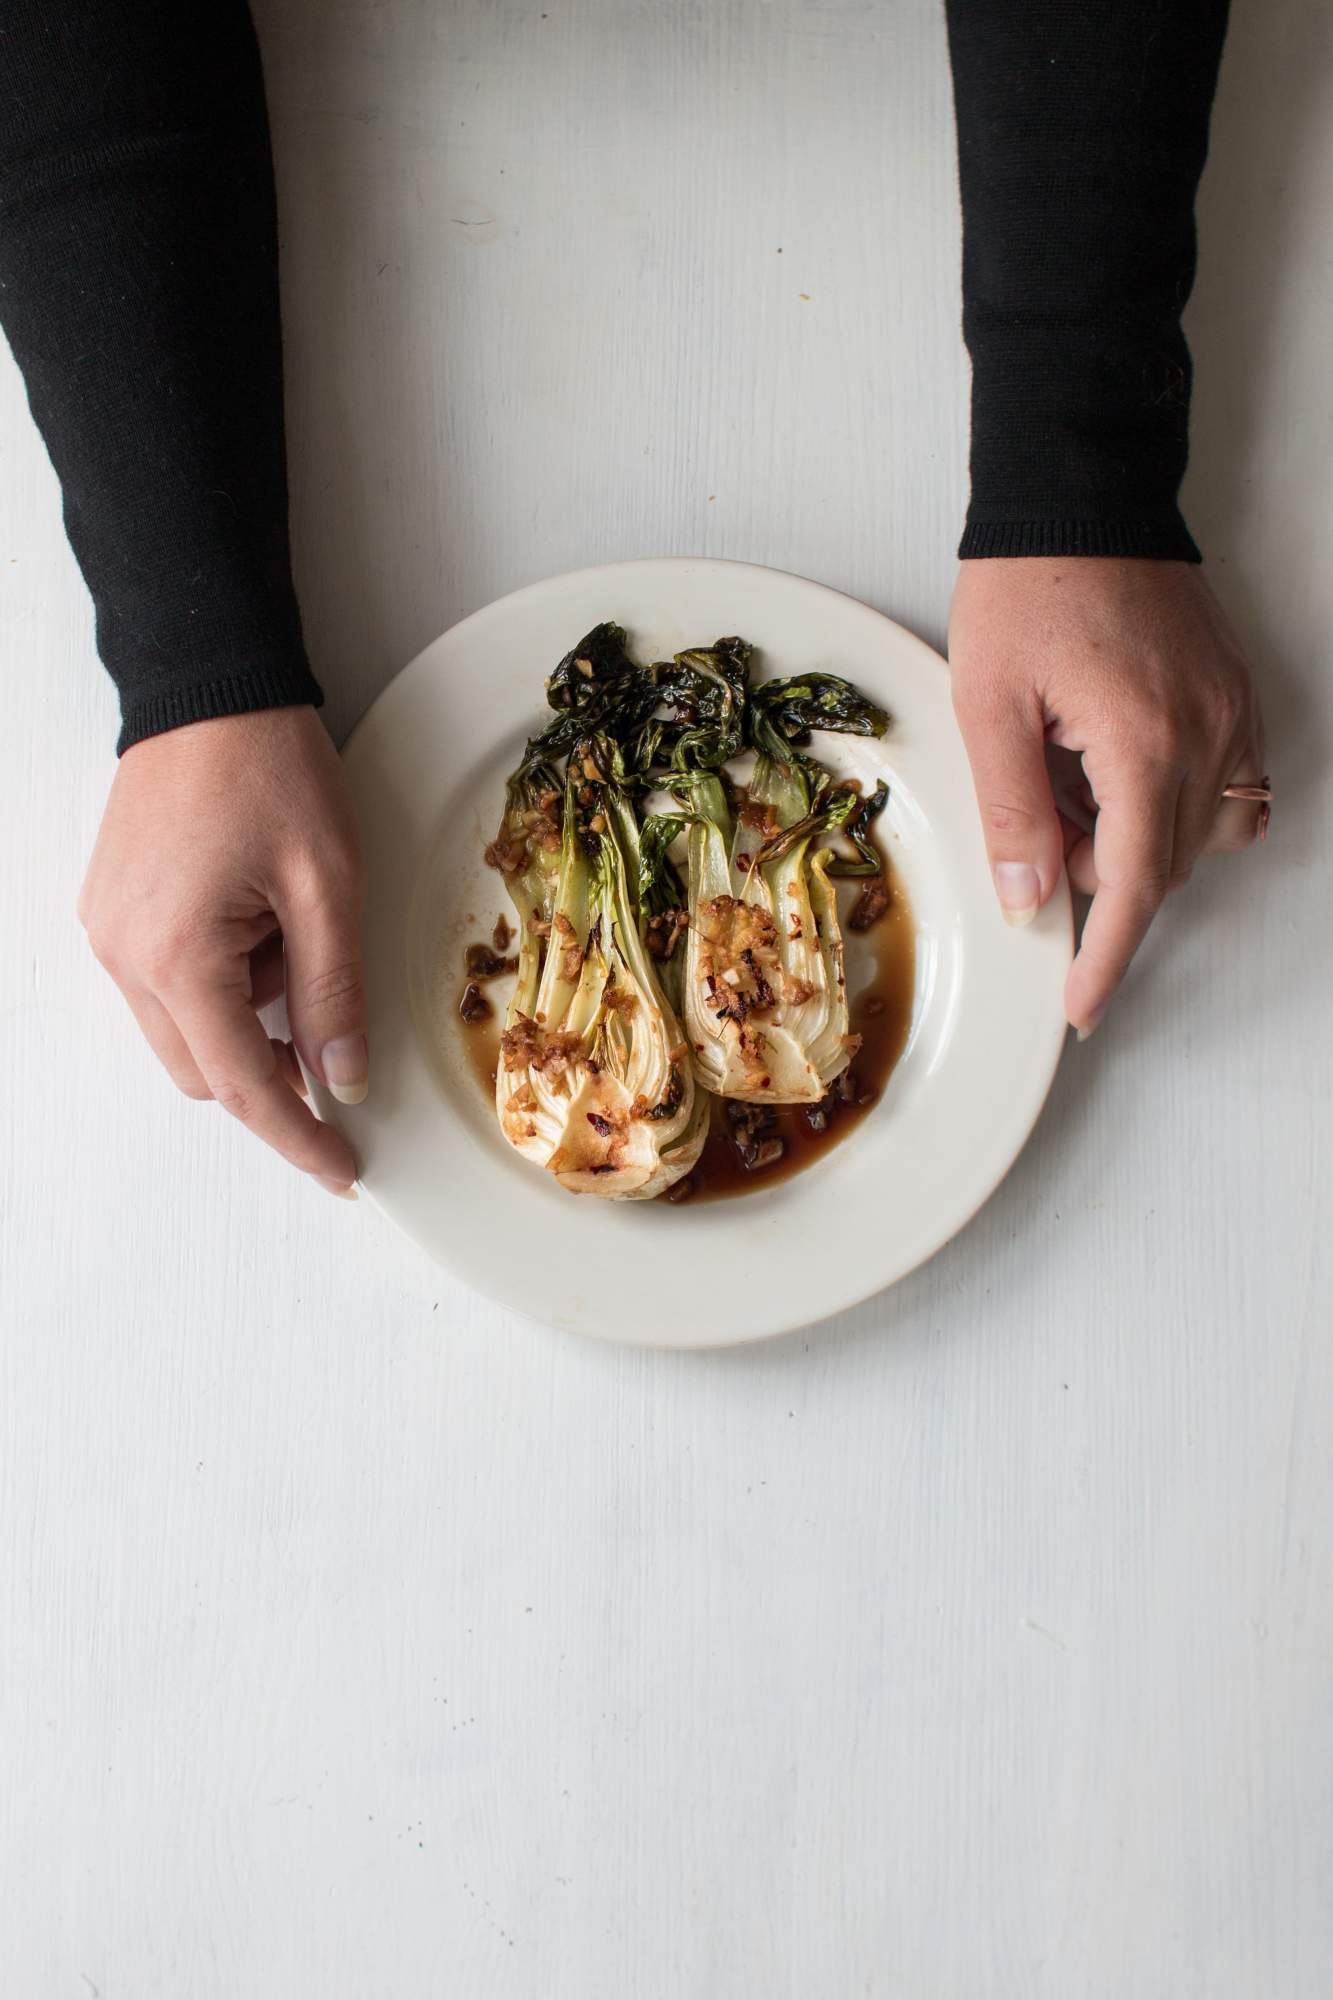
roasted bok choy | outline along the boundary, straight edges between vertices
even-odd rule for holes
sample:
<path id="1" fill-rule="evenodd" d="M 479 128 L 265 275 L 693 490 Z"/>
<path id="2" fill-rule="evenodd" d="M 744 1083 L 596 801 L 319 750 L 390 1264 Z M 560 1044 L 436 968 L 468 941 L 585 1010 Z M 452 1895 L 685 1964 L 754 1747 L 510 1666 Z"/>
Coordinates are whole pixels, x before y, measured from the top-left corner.
<path id="1" fill-rule="evenodd" d="M 675 745 L 667 781 L 688 821 L 688 940 L 681 1012 L 699 1081 L 718 1096 L 768 1104 L 816 1103 L 851 1062 L 858 1043 L 850 1031 L 842 941 L 834 879 L 839 874 L 878 872 L 880 864 L 867 838 L 870 819 L 885 804 L 886 790 L 864 800 L 853 784 L 836 782 L 803 748 L 814 728 L 879 736 L 888 719 L 846 682 L 824 674 L 757 684 L 745 696 L 741 726 L 745 744 L 756 753 L 750 785 L 732 805 L 709 731 L 685 731 Z M 829 838 L 841 832 L 854 844 L 852 857 L 840 856 Z M 693 656 L 709 674 L 722 671 L 716 658 Z M 730 739 L 735 723 L 727 711 L 717 725 Z"/>
<path id="2" fill-rule="evenodd" d="M 501 1037 L 495 1096 L 500 1126 L 508 1142 L 571 1191 L 613 1198 L 648 1198 L 663 1192 L 694 1165 L 707 1133 L 708 1099 L 696 1086 L 684 1037 L 640 925 L 638 897 L 641 861 L 638 820 L 622 781 L 620 749 L 610 735 L 594 733 L 572 741 L 565 776 L 557 788 L 542 755 L 511 778 L 503 826 L 488 856 L 503 872 L 522 925 L 517 980 Z"/>
<path id="3" fill-rule="evenodd" d="M 871 797 L 822 768 L 808 748 L 816 731 L 882 735 L 888 718 L 845 680 L 819 673 L 751 684 L 751 648 L 733 637 L 644 668 L 630 661 L 622 628 L 604 623 L 567 654 L 546 683 L 551 714 L 508 782 L 503 822 L 486 858 L 502 872 L 520 923 L 516 984 L 504 1024 L 495 1084 L 499 1123 L 508 1142 L 574 1192 L 640 1199 L 662 1193 L 694 1166 L 707 1135 L 712 1096 L 763 1105 L 818 1104 L 852 1061 L 857 1038 L 851 1034 L 835 880 L 844 875 L 882 876 L 870 825 L 888 795 L 882 785 Z"/>

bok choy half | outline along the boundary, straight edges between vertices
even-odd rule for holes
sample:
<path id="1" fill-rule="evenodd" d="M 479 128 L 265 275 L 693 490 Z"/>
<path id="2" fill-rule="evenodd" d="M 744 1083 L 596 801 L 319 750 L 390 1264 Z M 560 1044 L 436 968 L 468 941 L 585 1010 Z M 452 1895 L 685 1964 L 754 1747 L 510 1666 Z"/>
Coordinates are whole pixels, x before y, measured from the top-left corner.
<path id="1" fill-rule="evenodd" d="M 849 1065 L 858 1044 L 851 1031 L 834 876 L 878 871 L 879 861 L 869 843 L 869 821 L 888 795 L 882 789 L 866 801 L 853 784 L 836 782 L 803 748 L 815 728 L 879 736 L 888 717 L 843 680 L 826 674 L 762 683 L 748 691 L 743 707 L 743 742 L 756 752 L 753 778 L 733 808 L 709 732 L 682 733 L 675 745 L 668 782 L 688 822 L 688 941 L 681 1006 L 698 1081 L 718 1096 L 768 1104 L 817 1103 Z M 842 831 L 854 842 L 855 859 L 840 856 L 829 838 Z"/>
<path id="2" fill-rule="evenodd" d="M 611 735 L 595 733 L 572 741 L 563 786 L 553 795 L 545 762 L 521 770 L 510 780 L 504 825 L 488 856 L 501 868 L 522 924 L 518 977 L 502 1033 L 496 1084 L 498 1122 L 508 1142 L 571 1191 L 611 1198 L 649 1198 L 663 1192 L 694 1165 L 706 1136 L 709 1105 L 691 1070 L 686 1042 L 639 922 L 641 861 L 638 820 L 624 784 L 621 752 Z"/>

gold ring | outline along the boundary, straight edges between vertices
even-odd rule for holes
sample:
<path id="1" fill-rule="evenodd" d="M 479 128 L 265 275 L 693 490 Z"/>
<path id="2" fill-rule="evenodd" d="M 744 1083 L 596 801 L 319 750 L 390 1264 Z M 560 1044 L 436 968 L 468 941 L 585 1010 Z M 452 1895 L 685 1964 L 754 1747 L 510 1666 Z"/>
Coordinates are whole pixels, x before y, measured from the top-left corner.
<path id="1" fill-rule="evenodd" d="M 1222 798 L 1255 803 L 1260 807 L 1257 829 L 1258 838 L 1263 839 L 1267 836 L 1271 815 L 1273 793 L 1269 779 L 1266 775 L 1260 784 L 1229 784 L 1222 793 Z"/>

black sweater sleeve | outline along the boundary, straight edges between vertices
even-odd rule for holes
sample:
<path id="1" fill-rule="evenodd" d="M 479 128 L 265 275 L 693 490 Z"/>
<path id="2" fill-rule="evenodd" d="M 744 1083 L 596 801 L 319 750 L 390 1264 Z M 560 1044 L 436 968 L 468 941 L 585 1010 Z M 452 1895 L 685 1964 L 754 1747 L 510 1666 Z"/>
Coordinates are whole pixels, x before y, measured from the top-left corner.
<path id="1" fill-rule="evenodd" d="M 261 71 L 245 0 L 7 0 L 0 17 L 0 313 L 63 488 L 67 529 L 95 601 L 99 648 L 122 694 L 122 746 L 194 719 L 321 698 L 303 651 L 288 550 L 274 204 Z M 1193 205 L 1225 24 L 1226 0 L 948 0 L 964 215 L 964 329 L 973 360 L 972 502 L 961 553 L 1198 555 L 1176 507 L 1186 448 L 1190 362 L 1178 322 L 1194 273 Z"/>
<path id="2" fill-rule="evenodd" d="M 964 557 L 1089 554 L 1199 559 L 1176 502 L 1186 462 L 1191 365 L 1180 322 L 1195 270 L 1194 197 L 1206 154 L 1208 123 L 1226 25 L 1224 0 L 946 0 L 955 92 L 964 230 L 964 333 L 973 363 L 971 503 L 960 553 Z"/>
<path id="3" fill-rule="evenodd" d="M 30 404 L 61 481 L 67 530 L 95 602 L 99 649 L 122 695 L 121 747 L 180 724 L 243 710 L 321 700 L 304 653 L 289 560 L 274 199 L 262 75 L 245 0 L 9 0 L 0 14 L 0 318 L 25 378 Z"/>

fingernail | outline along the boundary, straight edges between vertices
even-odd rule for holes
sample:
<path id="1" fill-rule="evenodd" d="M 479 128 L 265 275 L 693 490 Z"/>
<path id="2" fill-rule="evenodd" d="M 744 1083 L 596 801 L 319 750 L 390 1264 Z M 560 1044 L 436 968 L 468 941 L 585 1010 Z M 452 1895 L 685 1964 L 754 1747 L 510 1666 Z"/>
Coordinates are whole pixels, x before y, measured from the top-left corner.
<path id="1" fill-rule="evenodd" d="M 319 1184 L 331 1194 L 341 1199 L 352 1201 L 357 1200 L 357 1194 L 354 1186 L 341 1183 L 330 1177 L 318 1176 Z"/>
<path id="2" fill-rule="evenodd" d="M 1077 1042 L 1082 1043 L 1089 1039 L 1101 1023 L 1105 1010 L 1098 1010 L 1087 1023 L 1077 1029 L 1076 1034 Z"/>
<path id="3" fill-rule="evenodd" d="M 368 1085 L 368 1050 L 365 1036 L 358 1033 L 339 1037 L 324 1045 L 321 1060 L 325 1081 L 332 1095 L 340 1102 L 351 1105 L 361 1103 L 366 1096 Z"/>
<path id="4" fill-rule="evenodd" d="M 1005 920 L 1010 926 L 1020 927 L 1030 923 L 1037 914 L 1040 896 L 1040 881 L 1036 869 L 1029 864 L 1020 862 L 996 862 L 993 867 L 993 875 L 997 894 Z"/>

